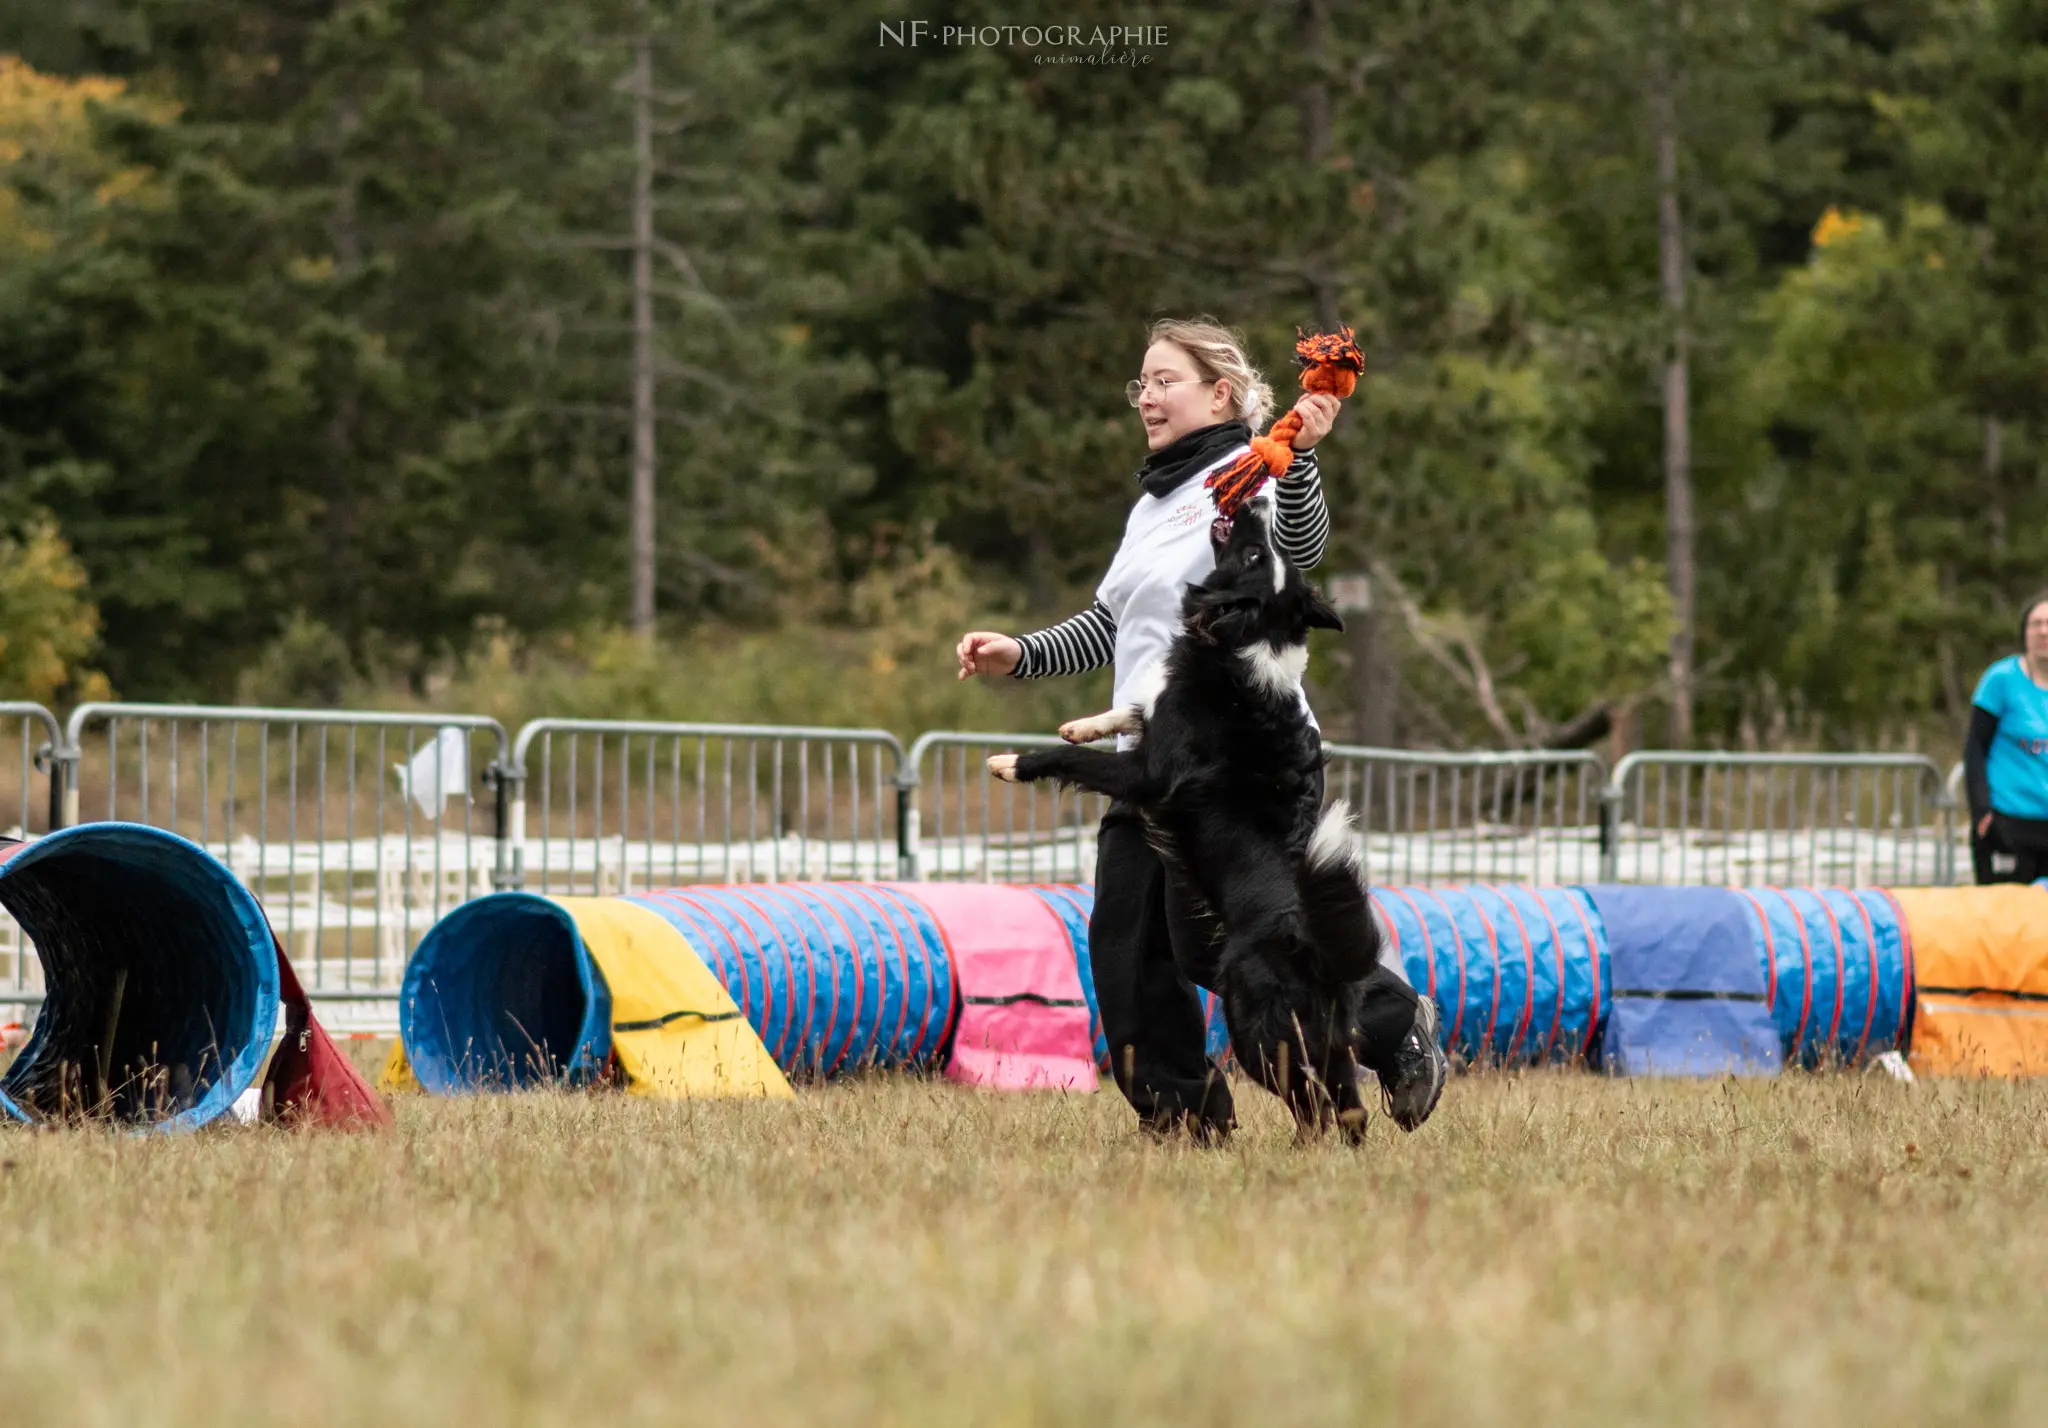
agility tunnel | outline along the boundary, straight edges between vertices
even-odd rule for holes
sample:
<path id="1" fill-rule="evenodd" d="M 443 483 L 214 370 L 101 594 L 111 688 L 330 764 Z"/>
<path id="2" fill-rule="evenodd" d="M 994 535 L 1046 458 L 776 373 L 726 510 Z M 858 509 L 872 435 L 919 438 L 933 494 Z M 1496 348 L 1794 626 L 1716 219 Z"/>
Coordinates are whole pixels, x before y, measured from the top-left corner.
<path id="1" fill-rule="evenodd" d="M 837 884 L 685 888 L 615 899 L 540 899 L 512 893 L 466 905 L 432 932 L 409 970 L 402 1020 L 423 1084 L 439 1092 L 597 1078 L 609 1069 L 654 1094 L 759 1093 L 702 1073 L 660 1072 L 633 1048 L 656 1036 L 725 1040 L 711 1062 L 815 1079 L 866 1066 L 943 1066 L 949 1077 L 979 1085 L 1084 1087 L 1108 1064 L 1088 941 L 1090 885 Z M 1930 1073 L 2048 1074 L 2048 892 L 2038 888 L 1933 890 L 1475 885 L 1374 888 L 1371 899 L 1393 955 L 1413 986 L 1437 1003 L 1446 1048 L 1468 1067 L 1580 1064 L 1626 1075 L 1774 1075 L 1784 1068 L 1853 1068 L 1910 1047 L 1915 1068 Z M 701 968 L 691 990 L 641 991 L 655 967 Z M 1216 997 L 1202 991 L 1211 1056 L 1227 1058 L 1229 1040 Z M 602 907 L 639 909 L 644 935 L 593 924 Z M 619 950 L 637 939 L 650 949 L 636 963 Z"/>
<path id="2" fill-rule="evenodd" d="M 1093 1089 L 1089 1013 L 1067 934 L 1055 909 L 1021 888 L 820 883 L 686 887 L 624 897 L 586 898 L 499 894 L 458 907 L 431 930 L 409 962 L 400 1004 L 401 1035 L 411 1072 L 426 1091 L 443 1094 L 554 1083 L 587 1084 L 610 1073 L 641 1094 L 668 1096 L 790 1095 L 790 1079 L 823 1079 L 865 1068 L 938 1066 L 952 1079 L 989 1086 Z"/>
<path id="3" fill-rule="evenodd" d="M 1525 1064 L 1550 1060 L 1567 1061 L 1590 1054 L 1604 1003 L 1606 945 L 1599 921 L 1579 889 L 1488 886 L 1459 888 L 1377 888 L 1370 894 L 1391 954 L 1411 985 L 1438 1002 L 1446 1047 L 1472 1064 Z M 1028 889 L 1058 911 L 1089 1002 L 1092 1038 L 1099 1066 L 1108 1069 L 1108 1049 L 1096 1005 L 1087 927 L 1095 896 L 1091 884 L 1033 885 Z M 1217 996 L 1197 987 L 1206 1015 L 1209 1054 L 1220 1061 L 1229 1054 L 1228 1032 Z"/>
<path id="4" fill-rule="evenodd" d="M 426 936 L 409 965 L 400 1007 L 404 1054 L 422 1089 L 441 1095 L 553 1083 L 590 1084 L 613 1067 L 630 1088 L 661 1095 L 787 1094 L 786 1089 L 647 1070 L 630 1050 L 655 1022 L 670 1039 L 753 1036 L 757 1062 L 810 1080 L 865 1066 L 942 1065 L 949 1079 L 993 1087 L 1091 1089 L 1108 1065 L 1088 946 L 1092 885 L 898 884 L 831 883 L 688 887 L 619 898 L 549 898 L 503 893 L 458 907 Z M 1377 889 L 1372 896 L 1394 960 L 1414 987 L 1438 1000 L 1448 1045 L 1472 1065 L 1504 1065 L 1596 1058 L 1607 984 L 1607 938 L 1585 891 L 1570 888 L 1486 887 Z M 702 968 L 728 1000 L 644 997 L 622 1010 L 619 995 L 658 965 Z M 621 959 L 618 928 L 594 925 L 602 908 L 639 907 L 674 929 L 645 960 Z M 1225 1061 L 1230 1047 L 1219 998 L 1200 988 L 1210 1055 Z"/>
<path id="5" fill-rule="evenodd" d="M 1605 1005 L 1608 949 L 1601 921 L 1580 889 L 1515 885 L 1478 885 L 1462 887 L 1387 887 L 1373 890 L 1372 904 L 1413 988 L 1437 1002 L 1446 1050 L 1472 1065 L 1524 1065 L 1581 1059 L 1592 1054 Z"/>
<path id="6" fill-rule="evenodd" d="M 412 957 L 400 992 L 401 1035 L 412 1073 L 424 1089 L 441 1094 L 557 1083 L 588 1084 L 614 1066 L 629 1088 L 645 1094 L 790 1096 L 789 1084 L 745 1021 L 743 1011 L 670 920 L 635 902 L 618 898 L 550 898 L 506 892 L 465 904 L 435 926 Z"/>
<path id="7" fill-rule="evenodd" d="M 1946 889 L 1899 889 L 1890 894 L 1901 912 L 1912 964 L 1914 997 L 1910 1038 L 1910 1064 L 1917 1073 L 1931 1075 L 2026 1077 L 2048 1074 L 2048 890 L 2038 884 Z"/>
<path id="8" fill-rule="evenodd" d="M 1372 890 L 1372 904 L 1394 960 L 1411 985 L 1438 1002 L 1446 1047 L 1471 1064 L 1521 1064 L 1571 1060 L 1592 1054 L 1605 1000 L 1606 945 L 1600 922 L 1580 889 L 1488 885 L 1471 887 L 1385 887 Z M 1096 1006 L 1087 928 L 1094 901 L 1092 884 L 1033 885 L 1028 889 L 1059 911 L 1090 1006 L 1091 1032 L 1098 1064 L 1107 1070 L 1109 1053 Z M 1197 987 L 1205 1011 L 1209 1054 L 1220 1061 L 1229 1055 L 1228 1032 L 1218 997 Z"/>
<path id="9" fill-rule="evenodd" d="M 1914 944 L 1895 894 L 1882 889 L 1596 886 L 1584 890 L 1604 924 L 1611 954 L 1611 1008 L 1602 1041 L 1603 1065 L 1624 1074 L 1771 1075 L 1790 1065 L 1813 1069 L 1862 1066 L 1909 1043 L 1913 1018 Z"/>
<path id="10" fill-rule="evenodd" d="M 0 1081 L 0 1112 L 20 1122 L 91 1116 L 154 1131 L 186 1131 L 223 1118 L 281 1117 L 332 1125 L 380 1123 L 389 1112 L 328 1039 L 254 896 L 217 859 L 174 833 L 141 825 L 99 822 L 62 830 L 31 842 L 0 841 L 0 902 L 35 946 L 44 970 L 44 1000 L 31 1035 Z"/>
<path id="11" fill-rule="evenodd" d="M 1093 1062 L 1102 1074 L 1110 1071 L 1108 1044 L 1102 1026 L 1089 947 L 1089 921 L 1094 909 L 1094 888 L 1092 884 L 1032 884 L 1024 888 L 1055 912 L 1067 941 L 1067 950 L 1076 968 L 1078 986 L 1087 1006 Z M 1229 1057 L 1229 1038 L 1220 1000 L 1212 991 L 1196 988 L 1204 1012 L 1207 1054 L 1219 1064 Z"/>
<path id="12" fill-rule="evenodd" d="M 1912 943 L 1892 895 L 1881 890 L 1475 885 L 1374 888 L 1372 904 L 1412 986 L 1437 1001 L 1445 1047 L 1469 1067 L 1578 1063 L 1626 1074 L 1672 1075 L 1773 1074 L 1784 1065 L 1857 1065 L 1905 1044 L 1912 1008 Z M 1094 893 L 1088 885 L 1049 885 L 1030 889 L 1060 911 L 1089 995 L 1094 996 L 1086 931 Z M 1205 992 L 1212 1056 L 1228 1055 L 1227 1033 L 1215 997 Z M 1107 1051 L 1097 1017 L 1093 1023 L 1096 1054 L 1106 1068 Z"/>

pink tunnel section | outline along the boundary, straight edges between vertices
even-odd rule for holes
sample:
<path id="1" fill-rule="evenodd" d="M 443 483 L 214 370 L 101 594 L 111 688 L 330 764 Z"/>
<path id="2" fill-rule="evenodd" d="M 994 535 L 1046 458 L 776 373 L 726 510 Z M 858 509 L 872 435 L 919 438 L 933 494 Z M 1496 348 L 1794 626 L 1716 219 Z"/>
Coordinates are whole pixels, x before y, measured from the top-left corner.
<path id="1" fill-rule="evenodd" d="M 921 883 L 896 886 L 928 908 L 946 941 L 960 1012 L 945 1075 L 956 1082 L 999 1089 L 1055 1089 L 1092 1092 L 1098 1086 L 1088 1000 L 1080 983 L 1073 947 L 1064 925 L 1042 899 L 1025 889 L 1000 885 Z"/>

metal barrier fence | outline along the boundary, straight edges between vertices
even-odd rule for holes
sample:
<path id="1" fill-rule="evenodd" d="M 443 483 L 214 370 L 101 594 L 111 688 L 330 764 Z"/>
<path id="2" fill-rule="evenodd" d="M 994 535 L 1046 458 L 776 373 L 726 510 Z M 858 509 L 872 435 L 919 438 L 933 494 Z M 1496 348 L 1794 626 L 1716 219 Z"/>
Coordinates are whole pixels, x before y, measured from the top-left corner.
<path id="1" fill-rule="evenodd" d="M 1829 755 L 1655 752 L 1627 756 L 1612 772 L 1590 751 L 1438 752 L 1327 745 L 1326 797 L 1348 799 L 1358 817 L 1371 876 L 1389 883 L 1447 883 L 1467 881 L 1952 884 L 1958 864 L 1953 797 L 1931 759 L 1902 753 Z M 981 764 L 991 753 L 1057 745 L 1050 736 L 941 732 L 923 735 L 912 745 L 905 774 L 906 878 L 1040 882 L 1093 877 L 1095 827 L 1107 800 L 1041 785 L 1006 785 L 989 779 Z"/>
<path id="2" fill-rule="evenodd" d="M 1369 872 L 1376 881 L 1403 884 L 1490 881 L 1569 883 L 1595 881 L 1600 869 L 1602 795 L 1607 769 L 1596 755 L 1582 751 L 1443 753 L 1327 745 L 1326 798 L 1347 798 L 1360 822 Z"/>
<path id="3" fill-rule="evenodd" d="M 48 777 L 52 767 L 52 758 L 61 743 L 62 731 L 54 715 L 40 703 L 0 702 L 0 834 L 19 838 L 33 835 L 39 820 L 43 831 L 58 825 L 62 815 L 60 790 Z"/>
<path id="4" fill-rule="evenodd" d="M 389 1004 L 417 939 L 456 903 L 502 887 L 550 893 L 611 893 L 690 882 L 849 878 L 1034 882 L 1092 879 L 1103 798 L 1048 786 L 999 784 L 982 767 L 989 753 L 1057 745 L 1053 736 L 941 731 L 920 736 L 907 752 L 886 730 L 550 719 L 528 722 L 513 741 L 486 716 L 126 704 L 85 704 L 63 726 L 41 705 L 0 702 L 0 834 L 29 837 L 85 819 L 126 819 L 171 829 L 210 849 L 257 892 L 313 996 Z M 1968 869 L 1959 766 L 1948 775 L 1920 755 L 1644 752 L 1625 757 L 1610 774 L 1597 755 L 1576 751 L 1444 753 L 1328 745 L 1327 794 L 1354 805 L 1373 878 L 1403 884 L 1465 881 L 1946 884 Z M 0 914 L 0 1001 L 38 1001 L 41 969 L 15 926 Z"/>
<path id="5" fill-rule="evenodd" d="M 102 703 L 82 705 L 71 714 L 51 778 L 62 791 L 63 824 L 102 819 L 139 822 L 182 834 L 223 860 L 259 897 L 310 995 L 337 1000 L 395 999 L 407 957 L 422 935 L 454 905 L 507 884 L 498 785 L 508 749 L 505 732 L 494 718 L 462 714 L 360 713 L 264 708 Z"/>
<path id="6" fill-rule="evenodd" d="M 901 784 L 907 860 L 902 875 L 909 880 L 1032 882 L 1092 881 L 1095 874 L 1096 829 L 1109 801 L 1101 796 L 1062 789 L 1050 783 L 1012 784 L 994 780 L 984 766 L 991 754 L 1061 746 L 1055 736 L 937 731 L 921 735 L 911 746 Z"/>
<path id="7" fill-rule="evenodd" d="M 61 729 L 53 714 L 38 703 L 0 702 L 0 781 L 0 836 L 26 839 L 60 824 L 62 808 L 55 781 L 50 778 L 55 753 L 61 745 Z M 24 1002 L 41 999 L 41 973 L 32 949 L 13 919 L 0 910 L 0 989 L 0 996 Z"/>
<path id="8" fill-rule="evenodd" d="M 777 726 L 543 719 L 521 728 L 510 758 L 509 881 L 540 893 L 615 893 L 684 883 L 846 878 L 887 879 L 908 876 L 897 809 L 903 748 L 887 731 Z"/>
<path id="9" fill-rule="evenodd" d="M 1631 753 L 1616 766 L 1607 791 L 1606 839 L 1600 877 L 1603 881 L 1659 883 L 1893 885 L 1949 884 L 1954 881 L 1956 841 L 1952 803 L 1941 770 L 1930 758 L 1911 754 L 1766 754 L 1677 752 Z"/>

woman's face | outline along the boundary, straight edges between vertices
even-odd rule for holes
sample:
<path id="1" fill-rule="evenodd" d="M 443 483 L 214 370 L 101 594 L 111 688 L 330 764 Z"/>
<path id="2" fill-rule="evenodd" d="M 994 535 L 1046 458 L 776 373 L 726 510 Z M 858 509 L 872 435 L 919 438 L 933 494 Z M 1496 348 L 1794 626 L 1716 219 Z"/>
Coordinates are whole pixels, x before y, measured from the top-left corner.
<path id="1" fill-rule="evenodd" d="M 2028 612 L 2024 626 L 2024 641 L 2027 658 L 2038 668 L 2048 668 L 2048 602 L 2037 605 Z"/>
<path id="2" fill-rule="evenodd" d="M 1231 412 L 1230 383 L 1224 379 L 1203 383 L 1193 360 L 1186 351 L 1171 342 L 1157 341 L 1147 348 L 1140 375 L 1144 385 L 1137 407 L 1144 425 L 1148 450 L 1159 451 L 1185 434 L 1227 420 Z"/>

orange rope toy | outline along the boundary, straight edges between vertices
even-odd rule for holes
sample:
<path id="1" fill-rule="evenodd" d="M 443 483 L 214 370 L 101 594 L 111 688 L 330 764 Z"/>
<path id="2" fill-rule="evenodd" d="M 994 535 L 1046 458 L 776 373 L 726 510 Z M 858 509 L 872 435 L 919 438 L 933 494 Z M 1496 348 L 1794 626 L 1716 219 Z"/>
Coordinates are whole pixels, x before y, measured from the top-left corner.
<path id="1" fill-rule="evenodd" d="M 1292 439 L 1301 430 L 1302 418 L 1299 408 L 1291 408 L 1271 425 L 1265 435 L 1250 438 L 1251 451 L 1207 477 L 1205 487 L 1213 491 L 1220 520 L 1232 520 L 1268 477 L 1278 477 L 1287 470 L 1293 459 Z M 1336 333 L 1298 334 L 1295 359 L 1302 367 L 1299 384 L 1307 392 L 1349 398 L 1366 366 L 1352 328 L 1343 326 Z"/>

